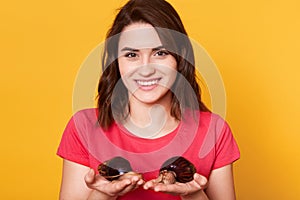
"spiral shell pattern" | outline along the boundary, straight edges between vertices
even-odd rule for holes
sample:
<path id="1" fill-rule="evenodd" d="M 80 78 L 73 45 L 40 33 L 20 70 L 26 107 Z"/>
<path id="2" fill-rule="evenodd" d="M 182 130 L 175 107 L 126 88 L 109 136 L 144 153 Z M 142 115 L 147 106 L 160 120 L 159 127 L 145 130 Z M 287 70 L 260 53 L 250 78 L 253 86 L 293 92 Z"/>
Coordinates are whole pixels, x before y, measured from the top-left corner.
<path id="1" fill-rule="evenodd" d="M 126 173 L 132 171 L 132 168 L 128 160 L 119 156 L 117 157 L 115 157 L 109 160 L 104 162 L 98 166 L 98 168 L 99 174 L 105 178 L 110 181 L 115 180 L 116 180 L 121 176 Z"/>
<path id="2" fill-rule="evenodd" d="M 176 157 L 173 157 L 164 162 L 160 170 L 160 174 L 161 173 L 165 171 L 173 171 L 175 174 L 175 178 L 177 182 L 185 183 L 193 180 L 193 176 L 196 172 L 196 169 L 194 165 L 189 161 L 183 157 L 179 156 L 174 156 Z"/>

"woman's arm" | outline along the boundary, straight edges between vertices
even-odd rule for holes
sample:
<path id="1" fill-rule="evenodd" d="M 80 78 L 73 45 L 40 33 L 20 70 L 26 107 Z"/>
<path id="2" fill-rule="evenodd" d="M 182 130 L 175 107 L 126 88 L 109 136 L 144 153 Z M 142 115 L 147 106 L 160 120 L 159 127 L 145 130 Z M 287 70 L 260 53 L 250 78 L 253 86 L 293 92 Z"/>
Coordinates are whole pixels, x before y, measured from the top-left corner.
<path id="1" fill-rule="evenodd" d="M 96 199 L 107 200 L 112 200 L 116 199 L 116 197 L 112 197 L 98 191 L 89 188 L 85 182 L 87 175 L 91 171 L 89 167 L 84 166 L 64 159 L 63 164 L 63 172 L 61 188 L 60 193 L 60 200 L 81 200 L 85 199 L 92 200 Z M 94 179 L 90 177 L 91 179 L 91 184 L 93 184 L 94 180 Z M 105 180 L 103 180 L 103 182 L 108 182 Z"/>
<path id="2" fill-rule="evenodd" d="M 87 174 L 90 169 L 90 168 L 64 159 L 63 162 L 63 170 L 61 187 L 60 192 L 60 200 L 78 200 L 87 199 L 90 193 L 91 193 L 91 189 L 88 188 L 84 180 L 85 175 Z"/>
<path id="3" fill-rule="evenodd" d="M 176 195 L 180 195 L 182 200 L 235 200 L 235 195 L 233 178 L 232 165 L 230 164 L 223 167 L 216 169 L 212 171 L 208 183 L 205 177 L 198 174 L 194 174 L 194 180 L 190 182 L 186 183 L 180 183 L 176 182 L 175 184 L 160 184 L 155 183 L 155 180 L 148 181 L 144 186 L 145 189 L 152 189 L 156 191 L 164 192 L 169 193 Z"/>
<path id="4" fill-rule="evenodd" d="M 234 184 L 233 173 L 232 164 L 230 164 L 223 167 L 213 170 L 210 175 L 207 187 L 206 192 L 207 195 L 210 200 L 234 200 L 236 199 L 235 195 Z"/>
<path id="5" fill-rule="evenodd" d="M 88 167 L 66 160 L 64 160 L 63 165 L 63 172 L 61 188 L 60 195 L 60 200 L 80 200 L 84 199 L 93 200 L 115 200 L 118 196 L 123 195 L 129 192 L 134 190 L 140 186 L 144 183 L 141 176 L 132 174 L 128 175 L 123 179 L 110 182 L 103 177 L 95 174 L 94 170 L 93 170 Z"/>

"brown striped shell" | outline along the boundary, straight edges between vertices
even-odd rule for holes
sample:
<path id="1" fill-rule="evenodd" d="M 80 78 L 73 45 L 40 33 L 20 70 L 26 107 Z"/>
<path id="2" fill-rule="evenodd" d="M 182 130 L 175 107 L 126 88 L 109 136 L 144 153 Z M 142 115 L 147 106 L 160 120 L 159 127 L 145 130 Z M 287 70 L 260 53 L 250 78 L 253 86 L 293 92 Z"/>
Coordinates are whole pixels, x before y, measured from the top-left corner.
<path id="1" fill-rule="evenodd" d="M 109 160 L 104 162 L 98 166 L 98 168 L 99 174 L 105 178 L 110 181 L 120 179 L 118 178 L 125 174 L 132 171 L 132 168 L 128 160 L 119 156 L 117 157 L 115 157 Z"/>
<path id="2" fill-rule="evenodd" d="M 177 181 L 178 182 L 185 183 L 193 180 L 193 176 L 196 172 L 196 169 L 194 165 L 189 161 L 183 157 L 179 156 L 176 156 L 171 158 L 164 162 L 160 170 L 160 174 L 157 180 L 157 182 L 168 184 L 172 184 L 176 182 Z"/>

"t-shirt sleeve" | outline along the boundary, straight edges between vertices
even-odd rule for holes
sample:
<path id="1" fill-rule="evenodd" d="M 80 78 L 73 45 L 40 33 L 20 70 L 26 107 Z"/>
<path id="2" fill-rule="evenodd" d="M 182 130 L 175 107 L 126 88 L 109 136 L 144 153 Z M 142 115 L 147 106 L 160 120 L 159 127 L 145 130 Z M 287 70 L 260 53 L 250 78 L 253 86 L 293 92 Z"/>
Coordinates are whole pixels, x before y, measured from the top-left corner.
<path id="1" fill-rule="evenodd" d="M 240 154 L 238 146 L 234 138 L 230 128 L 228 124 L 224 121 L 222 123 L 223 125 L 221 131 L 220 137 L 218 139 L 215 147 L 216 149 L 216 156 L 215 161 L 212 169 L 216 169 L 232 163 L 240 158 Z"/>
<path id="2" fill-rule="evenodd" d="M 76 126 L 74 121 L 74 117 L 72 117 L 68 123 L 63 133 L 61 141 L 57 151 L 57 155 L 67 160 L 74 162 L 87 166 L 89 166 L 89 155 L 87 150 L 82 143 L 77 131 Z"/>

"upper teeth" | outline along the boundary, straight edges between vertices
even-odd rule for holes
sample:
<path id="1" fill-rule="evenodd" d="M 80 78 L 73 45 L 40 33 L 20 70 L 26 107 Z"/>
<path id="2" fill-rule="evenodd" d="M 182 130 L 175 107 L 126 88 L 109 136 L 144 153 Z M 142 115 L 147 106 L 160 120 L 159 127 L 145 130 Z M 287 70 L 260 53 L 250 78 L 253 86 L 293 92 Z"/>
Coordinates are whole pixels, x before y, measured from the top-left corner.
<path id="1" fill-rule="evenodd" d="M 146 81 L 137 80 L 137 83 L 140 85 L 144 86 L 148 86 L 153 85 L 158 83 L 158 79 L 154 80 L 148 81 Z"/>

